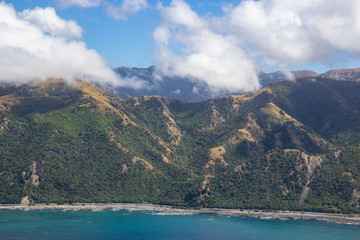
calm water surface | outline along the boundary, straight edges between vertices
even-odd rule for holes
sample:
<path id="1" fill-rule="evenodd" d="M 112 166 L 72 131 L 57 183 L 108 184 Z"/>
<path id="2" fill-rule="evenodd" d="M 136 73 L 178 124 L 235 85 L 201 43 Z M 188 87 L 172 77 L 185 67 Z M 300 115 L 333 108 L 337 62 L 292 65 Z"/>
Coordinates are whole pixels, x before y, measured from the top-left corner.
<path id="1" fill-rule="evenodd" d="M 151 212 L 127 211 L 101 211 L 97 212 L 85 211 L 72 211 L 64 212 L 56 210 L 37 210 L 29 211 L 8 210 L 0 212 L 0 240 L 16 239 L 45 239 L 49 240 L 66 239 L 87 239 L 91 240 L 96 239 L 208 239 L 247 239 L 251 240 L 264 239 L 324 239 L 328 240 L 335 239 L 360 240 L 360 226 L 330 223 L 312 220 L 294 220 L 260 219 L 245 217 L 231 217 L 212 215 L 157 215 Z"/>

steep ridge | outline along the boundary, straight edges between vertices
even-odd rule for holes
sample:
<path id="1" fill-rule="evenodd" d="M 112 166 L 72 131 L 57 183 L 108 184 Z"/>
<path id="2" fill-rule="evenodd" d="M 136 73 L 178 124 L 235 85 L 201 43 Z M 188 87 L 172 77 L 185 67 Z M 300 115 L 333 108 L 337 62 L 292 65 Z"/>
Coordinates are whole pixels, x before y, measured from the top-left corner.
<path id="1" fill-rule="evenodd" d="M 360 83 L 351 81 L 339 81 L 312 77 L 289 81 L 275 82 L 260 90 L 242 95 L 234 95 L 197 103 L 184 103 L 178 100 L 158 96 L 133 98 L 122 101 L 92 84 L 78 79 L 72 86 L 55 79 L 40 83 L 21 86 L 0 86 L 0 202 L 5 203 L 36 202 L 149 202 L 184 206 L 308 210 L 336 212 L 359 212 L 360 167 L 360 115 L 358 111 L 360 103 Z"/>

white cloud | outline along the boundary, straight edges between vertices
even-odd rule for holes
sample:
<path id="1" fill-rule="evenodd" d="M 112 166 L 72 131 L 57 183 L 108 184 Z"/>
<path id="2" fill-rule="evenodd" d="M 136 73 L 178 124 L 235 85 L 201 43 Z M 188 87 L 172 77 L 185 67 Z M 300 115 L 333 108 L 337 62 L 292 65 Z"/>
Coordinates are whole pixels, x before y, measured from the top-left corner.
<path id="1" fill-rule="evenodd" d="M 173 0 L 171 3 L 170 7 L 164 7 L 159 1 L 158 8 L 162 14 L 164 19 L 170 23 L 177 25 L 180 25 L 185 26 L 189 28 L 198 28 L 205 27 L 206 23 L 203 19 L 198 16 L 196 12 L 193 11 L 187 3 L 182 0 Z"/>
<path id="2" fill-rule="evenodd" d="M 286 0 L 262 0 L 258 1 L 248 0 L 242 2 L 227 13 L 223 20 L 223 25 L 228 24 L 228 30 L 235 34 L 240 38 L 260 56 L 265 60 L 278 64 L 300 64 L 311 61 L 319 61 L 327 64 L 339 51 L 348 54 L 360 51 L 360 45 L 357 43 L 360 38 L 360 1 L 356 0 L 304 0 L 300 1 Z"/>
<path id="3" fill-rule="evenodd" d="M 171 37 L 171 34 L 169 28 L 165 26 L 159 26 L 154 30 L 153 35 L 155 41 L 164 44 L 168 44 Z"/>
<path id="4" fill-rule="evenodd" d="M 119 78 L 111 69 L 107 67 L 104 59 L 94 50 L 87 49 L 86 45 L 83 41 L 69 40 L 61 36 L 76 36 L 81 33 L 81 28 L 73 22 L 60 19 L 51 9 L 43 9 L 27 10 L 18 14 L 12 5 L 0 1 L 0 81 L 5 82 L 25 83 L 29 81 L 45 79 L 49 77 L 54 77 L 63 78 L 68 81 L 72 81 L 74 78 L 79 77 L 92 81 L 96 81 L 116 85 L 131 85 L 138 86 L 139 82 L 133 83 L 126 83 L 125 80 Z M 48 26 L 44 25 L 43 19 L 55 24 Z M 44 16 L 44 12 L 51 12 L 51 14 Z M 46 34 L 48 32 L 55 35 Z"/>
<path id="5" fill-rule="evenodd" d="M 243 39 L 253 50 L 258 51 L 258 54 L 266 58 L 273 58 L 282 62 L 290 62 L 297 63 L 306 60 L 310 54 L 317 54 L 312 52 L 312 44 L 306 36 L 304 31 L 302 19 L 288 5 L 286 1 L 279 3 L 279 1 L 245 1 L 241 3 L 231 11 L 224 19 L 224 21 L 230 23 L 230 31 L 234 33 L 238 37 Z"/>
<path id="6" fill-rule="evenodd" d="M 250 90 L 259 86 L 255 76 L 255 63 L 289 70 L 293 65 L 303 64 L 311 62 L 319 62 L 330 66 L 340 55 L 343 59 L 360 56 L 360 0 L 304 0 L 300 1 L 288 0 L 245 0 L 234 6 L 230 5 L 223 7 L 223 16 L 216 16 L 209 14 L 203 17 L 194 12 L 184 0 L 173 0 L 168 8 L 159 3 L 158 7 L 163 19 L 162 24 L 152 33 L 158 47 L 155 56 L 156 65 L 166 74 L 185 76 L 189 75 L 207 83 L 214 89 L 222 88 L 229 91 Z"/>
<path id="7" fill-rule="evenodd" d="M 119 19 L 125 21 L 131 16 L 134 15 L 140 11 L 145 9 L 149 7 L 148 6 L 147 0 L 123 0 L 122 4 L 121 5 L 116 7 L 111 4 L 108 3 L 107 11 L 109 15 L 115 19 Z"/>
<path id="8" fill-rule="evenodd" d="M 330 1 L 321 0 L 317 6 L 321 11 L 316 12 L 318 8 L 312 7 L 309 11 L 311 14 L 308 14 L 307 25 L 313 28 L 319 35 L 322 40 L 338 50 L 342 50 L 350 52 L 353 51 L 360 52 L 360 47 L 359 43 L 360 35 L 360 2 L 356 0 Z"/>
<path id="9" fill-rule="evenodd" d="M 207 83 L 213 92 L 225 90 L 232 92 L 242 90 L 247 91 L 255 89 L 259 87 L 255 66 L 248 58 L 241 48 L 238 40 L 229 34 L 221 34 L 213 31 L 207 20 L 200 17 L 183 0 L 174 0 L 169 7 L 164 7 L 160 3 L 158 7 L 163 17 L 163 24 L 156 29 L 153 34 L 158 46 L 155 56 L 156 65 L 164 75 L 190 76 Z"/>
<path id="10" fill-rule="evenodd" d="M 177 94 L 180 94 L 181 92 L 181 90 L 180 89 L 176 89 L 176 90 L 171 93 Z"/>
<path id="11" fill-rule="evenodd" d="M 49 7 L 45 8 L 40 8 L 38 7 L 32 10 L 25 10 L 19 14 L 23 19 L 37 26 L 42 30 L 47 33 L 51 34 L 53 36 L 59 36 L 64 37 L 68 39 L 77 38 L 81 38 L 83 32 L 81 27 L 74 21 L 67 21 L 58 17 L 56 13 L 54 8 Z"/>
<path id="12" fill-rule="evenodd" d="M 109 1 L 105 0 L 54 0 L 61 8 L 68 8 L 74 6 L 86 8 L 95 7 L 102 5 L 106 7 L 107 14 L 114 19 L 126 21 L 129 17 L 134 15 L 140 11 L 146 9 L 149 5 L 147 0 L 123 0 L 119 6 L 116 6 Z"/>
<path id="13" fill-rule="evenodd" d="M 100 5 L 101 4 L 101 0 L 53 0 L 61 7 L 66 8 L 74 6 L 83 7 L 83 8 L 96 7 Z"/>

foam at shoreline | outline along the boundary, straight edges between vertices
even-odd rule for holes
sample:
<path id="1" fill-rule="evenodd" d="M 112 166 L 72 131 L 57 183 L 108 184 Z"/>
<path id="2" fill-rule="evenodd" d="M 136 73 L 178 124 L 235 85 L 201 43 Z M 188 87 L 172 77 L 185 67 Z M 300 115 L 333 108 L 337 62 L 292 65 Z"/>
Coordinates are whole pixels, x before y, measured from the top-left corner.
<path id="1" fill-rule="evenodd" d="M 0 210 L 22 210 L 26 211 L 33 210 L 52 210 L 73 211 L 77 211 L 81 210 L 86 211 L 102 211 L 106 210 L 117 211 L 123 210 L 132 211 L 149 211 L 156 215 L 180 215 L 203 214 L 214 214 L 228 216 L 243 216 L 260 218 L 265 219 L 270 219 L 274 218 L 283 220 L 298 219 L 310 219 L 345 224 L 355 224 L 360 225 L 360 216 L 352 217 L 349 215 L 326 213 L 304 212 L 281 211 L 271 212 L 264 212 L 256 210 L 223 209 L 215 208 L 187 209 L 177 208 L 173 206 L 159 205 L 144 203 L 112 203 L 108 204 L 102 203 L 76 203 L 78 204 L 67 205 L 45 204 L 26 205 L 16 204 L 4 204 L 0 205 Z"/>

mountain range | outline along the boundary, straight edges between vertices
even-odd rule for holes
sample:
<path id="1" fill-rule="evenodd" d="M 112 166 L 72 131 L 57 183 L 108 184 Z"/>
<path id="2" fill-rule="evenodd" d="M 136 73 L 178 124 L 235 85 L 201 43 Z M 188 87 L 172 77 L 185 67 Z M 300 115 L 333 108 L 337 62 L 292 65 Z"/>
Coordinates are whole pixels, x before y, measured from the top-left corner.
<path id="1" fill-rule="evenodd" d="M 72 86 L 56 78 L 21 86 L 0 85 L 0 203 L 13 203 L 136 202 L 147 202 L 187 207 L 205 207 L 302 210 L 334 212 L 359 212 L 360 196 L 360 82 L 331 80 L 318 75 L 290 81 L 276 81 L 259 90 L 241 95 L 232 95 L 200 102 L 190 103 L 158 96 L 142 96 L 123 100 L 108 93 L 96 85 L 79 79 Z"/>
<path id="2" fill-rule="evenodd" d="M 223 90 L 211 91 L 210 87 L 205 82 L 199 81 L 191 77 L 163 76 L 157 70 L 155 66 L 152 66 L 148 68 L 141 68 L 119 67 L 113 70 L 123 78 L 142 80 L 144 84 L 142 88 L 135 89 L 130 87 L 105 88 L 106 90 L 123 99 L 128 99 L 132 97 L 149 96 L 157 95 L 169 98 L 175 98 L 187 102 L 196 102 L 205 101 L 213 98 L 231 95 L 243 94 L 245 92 L 230 92 Z M 355 80 L 360 79 L 360 68 L 356 68 L 354 69 L 341 69 L 331 70 L 320 75 L 313 71 L 308 70 L 286 71 L 279 71 L 271 73 L 259 72 L 258 77 L 260 85 L 265 86 L 270 83 L 275 81 L 292 80 L 305 77 L 319 77 L 328 79 L 343 80 Z"/>

